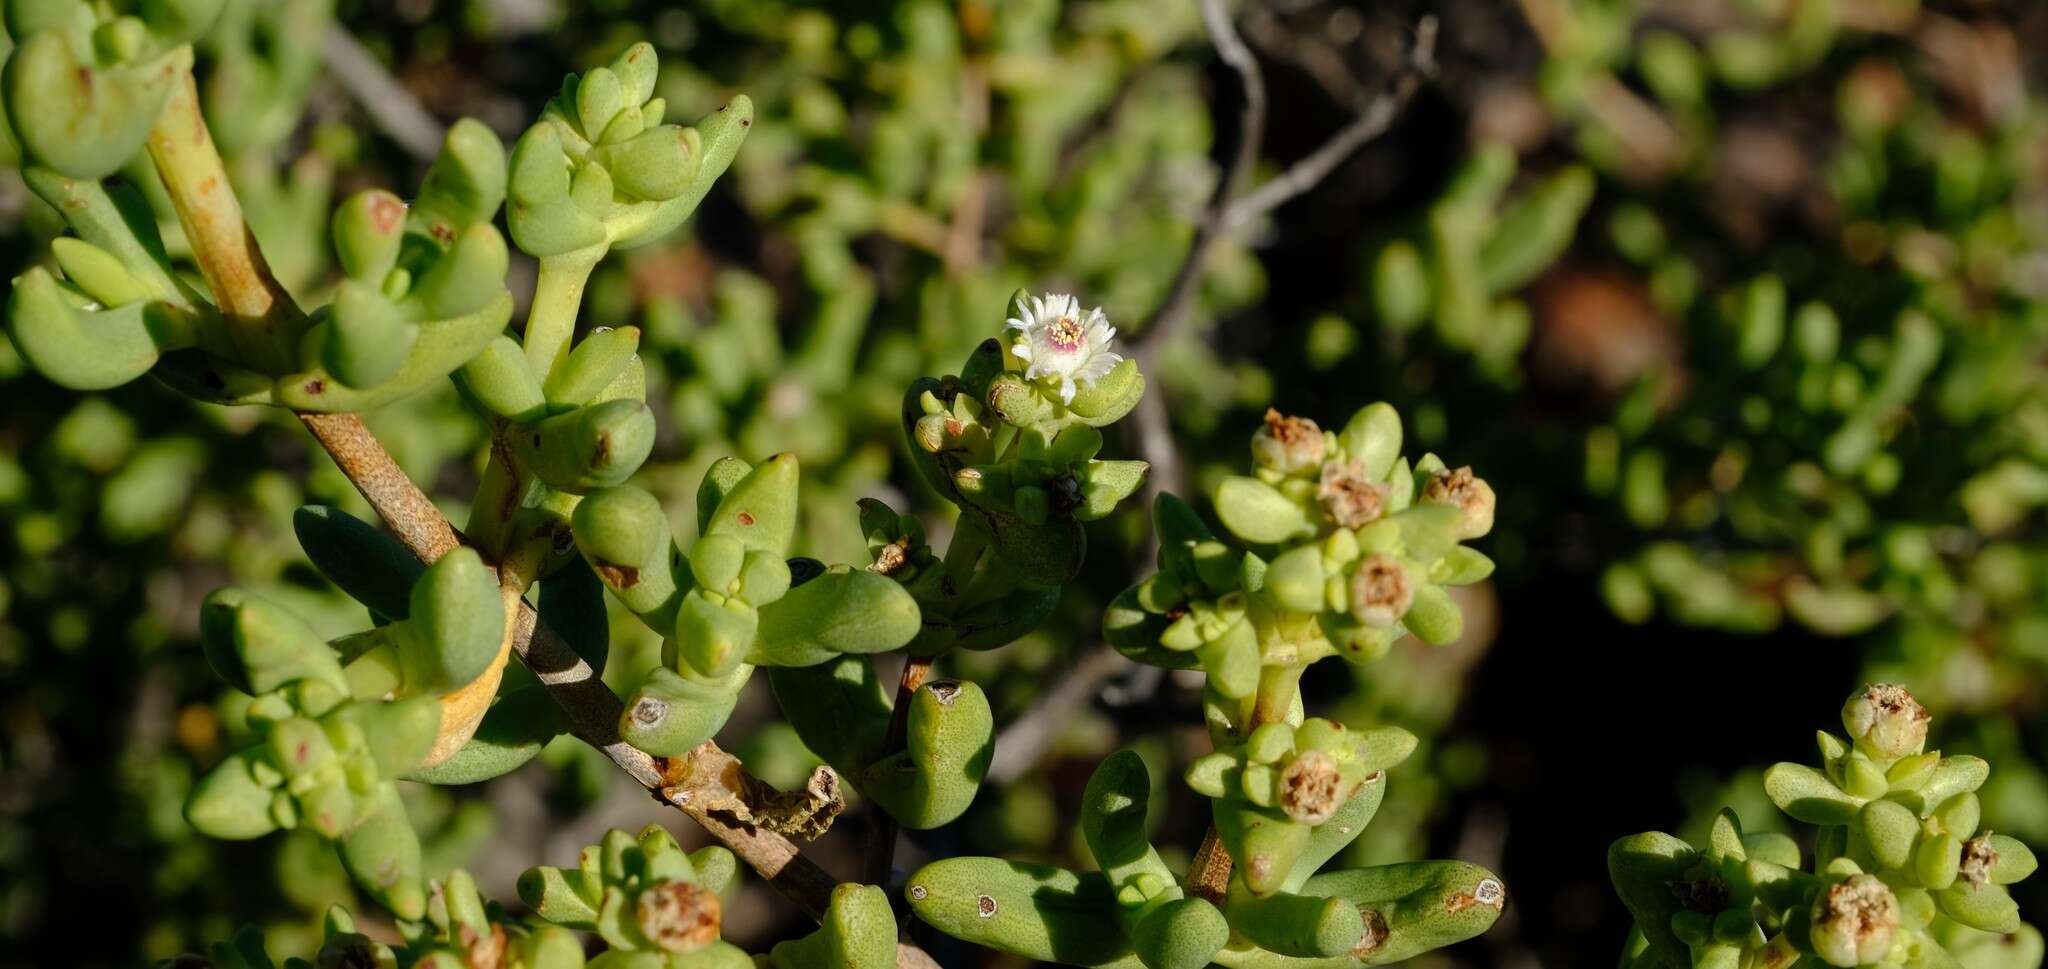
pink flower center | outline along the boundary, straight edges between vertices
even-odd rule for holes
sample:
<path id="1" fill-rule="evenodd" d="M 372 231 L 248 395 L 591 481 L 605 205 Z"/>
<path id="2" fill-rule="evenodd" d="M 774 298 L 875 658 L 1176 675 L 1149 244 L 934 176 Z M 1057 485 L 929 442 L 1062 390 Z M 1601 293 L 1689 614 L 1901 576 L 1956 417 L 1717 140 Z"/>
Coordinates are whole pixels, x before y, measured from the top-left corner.
<path id="1" fill-rule="evenodd" d="M 1084 346 L 1086 334 L 1083 326 L 1072 315 L 1060 317 L 1047 328 L 1047 338 L 1050 345 L 1062 352 L 1074 352 Z"/>

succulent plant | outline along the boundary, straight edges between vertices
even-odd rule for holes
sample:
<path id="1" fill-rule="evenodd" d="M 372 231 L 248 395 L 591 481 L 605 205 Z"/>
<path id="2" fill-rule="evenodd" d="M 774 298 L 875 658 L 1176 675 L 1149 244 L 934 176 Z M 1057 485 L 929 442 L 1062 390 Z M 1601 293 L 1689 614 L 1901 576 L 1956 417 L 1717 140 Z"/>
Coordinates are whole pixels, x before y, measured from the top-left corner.
<path id="1" fill-rule="evenodd" d="M 1768 796 L 1793 820 L 1816 826 L 1811 865 L 1802 864 L 1800 841 L 1776 832 L 1745 834 L 1736 813 L 1724 808 L 1713 823 L 1709 843 L 1698 848 L 1668 834 L 1653 832 L 1622 838 L 1609 851 L 1609 868 L 1617 891 L 1635 919 L 1623 964 L 1644 967 L 1787 965 L 1806 960 L 1833 966 L 2039 966 L 2040 933 L 2024 923 L 2006 887 L 2028 877 L 2037 863 L 2025 844 L 1986 827 L 1978 792 L 1991 770 L 1981 758 L 1925 750 L 1931 716 L 1903 686 L 1875 683 L 1847 700 L 1840 715 L 1846 736 L 1820 731 L 1821 767 L 1779 762 L 1763 775 Z"/>

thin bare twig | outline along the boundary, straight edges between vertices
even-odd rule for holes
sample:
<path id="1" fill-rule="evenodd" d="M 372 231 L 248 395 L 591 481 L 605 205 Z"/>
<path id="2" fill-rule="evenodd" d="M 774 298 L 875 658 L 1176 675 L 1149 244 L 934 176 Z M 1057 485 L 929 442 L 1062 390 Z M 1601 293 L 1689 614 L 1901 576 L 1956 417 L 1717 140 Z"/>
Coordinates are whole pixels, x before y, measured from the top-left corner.
<path id="1" fill-rule="evenodd" d="M 1227 208 L 1256 161 L 1262 142 L 1267 106 L 1266 89 L 1254 55 L 1238 35 L 1221 0 L 1201 0 L 1203 20 L 1219 57 L 1238 75 L 1243 88 L 1243 105 L 1239 113 L 1237 142 L 1196 227 L 1190 249 L 1174 277 L 1166 298 L 1131 340 L 1148 370 L 1155 348 L 1164 343 L 1184 321 L 1215 239 L 1223 232 Z"/>
<path id="2" fill-rule="evenodd" d="M 1095 696 L 1097 684 L 1131 665 L 1130 661 L 1105 644 L 1097 644 L 1075 662 L 1052 688 L 1042 693 L 1034 704 L 1002 730 L 997 739 L 987 779 L 997 785 L 1011 784 L 1037 764 L 1072 717 Z"/>
<path id="3" fill-rule="evenodd" d="M 375 126 L 416 159 L 431 160 L 439 153 L 447 128 L 339 23 L 329 25 L 322 38 L 322 54 L 330 70 L 349 95 L 365 112 Z"/>
<path id="4" fill-rule="evenodd" d="M 1231 232 L 1313 188 L 1362 146 L 1386 131 L 1420 86 L 1421 80 L 1435 73 L 1434 53 L 1438 23 L 1433 16 L 1425 16 L 1418 24 L 1408 61 L 1391 88 L 1371 100 L 1362 112 L 1315 151 L 1291 165 L 1285 172 L 1228 204 L 1223 229 Z"/>

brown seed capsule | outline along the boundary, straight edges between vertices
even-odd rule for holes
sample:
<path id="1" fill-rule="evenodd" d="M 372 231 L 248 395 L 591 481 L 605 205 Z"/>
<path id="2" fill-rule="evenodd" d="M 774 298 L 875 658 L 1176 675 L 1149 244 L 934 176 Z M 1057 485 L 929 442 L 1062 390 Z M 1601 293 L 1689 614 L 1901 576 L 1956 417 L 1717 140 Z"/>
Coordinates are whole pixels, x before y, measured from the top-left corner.
<path id="1" fill-rule="evenodd" d="M 1388 486 L 1370 481 L 1364 464 L 1358 461 L 1328 463 L 1323 466 L 1318 483 L 1318 499 L 1328 516 L 1341 527 L 1355 529 L 1376 520 L 1383 514 Z"/>
<path id="2" fill-rule="evenodd" d="M 1474 475 L 1470 467 L 1466 466 L 1454 470 L 1437 473 L 1425 486 L 1422 496 L 1423 503 L 1446 505 L 1458 508 L 1463 514 L 1457 530 L 1458 539 L 1465 540 L 1477 538 L 1489 533 L 1493 524 L 1496 500 L 1493 490 L 1484 480 Z"/>
<path id="3" fill-rule="evenodd" d="M 1362 907 L 1360 911 L 1364 927 L 1359 941 L 1350 952 L 1352 956 L 1361 958 L 1370 955 L 1384 945 L 1389 936 L 1389 928 L 1383 915 L 1378 910 Z"/>
<path id="4" fill-rule="evenodd" d="M 1413 589 L 1406 569 L 1393 556 L 1377 553 L 1360 562 L 1351 582 L 1350 605 L 1352 614 L 1369 625 L 1380 627 L 1391 626 L 1407 613 L 1412 603 Z"/>
<path id="5" fill-rule="evenodd" d="M 1308 750 L 1295 756 L 1282 771 L 1279 801 L 1282 808 L 1291 819 L 1304 824 L 1318 825 L 1330 819 L 1342 803 L 1342 782 L 1337 763 L 1321 750 Z"/>
<path id="6" fill-rule="evenodd" d="M 719 939 L 722 905 L 716 894 L 689 882 L 665 881 L 640 892 L 637 905 L 637 923 L 642 932 L 657 948 L 674 953 L 694 952 Z"/>
<path id="7" fill-rule="evenodd" d="M 876 554 L 876 561 L 868 566 L 868 570 L 885 576 L 894 574 L 908 563 L 909 538 L 902 538 L 882 547 Z"/>
<path id="8" fill-rule="evenodd" d="M 1270 407 L 1264 416 L 1265 423 L 1253 436 L 1251 446 L 1255 463 L 1262 467 L 1288 475 L 1311 468 L 1321 463 L 1325 453 L 1324 435 L 1316 422 L 1307 418 L 1285 416 Z"/>
<path id="9" fill-rule="evenodd" d="M 1842 722 L 1854 741 L 1869 754 L 1888 760 L 1919 753 L 1924 748 L 1931 716 L 1904 687 L 1894 684 L 1872 684 L 1862 693 L 1851 698 L 1842 709 Z"/>
<path id="10" fill-rule="evenodd" d="M 1987 831 L 1978 837 L 1965 842 L 1962 848 L 1958 877 L 1971 886 L 1983 885 L 1989 880 L 1991 872 L 1999 862 L 1999 855 L 1991 840 L 1991 833 Z"/>
<path id="11" fill-rule="evenodd" d="M 1897 899 L 1883 881 L 1870 874 L 1856 874 L 1832 886 L 1816 900 L 1812 923 L 1811 938 L 1815 952 L 1830 964 L 1846 967 L 1875 963 L 1890 950 L 1900 923 L 1900 909 Z"/>

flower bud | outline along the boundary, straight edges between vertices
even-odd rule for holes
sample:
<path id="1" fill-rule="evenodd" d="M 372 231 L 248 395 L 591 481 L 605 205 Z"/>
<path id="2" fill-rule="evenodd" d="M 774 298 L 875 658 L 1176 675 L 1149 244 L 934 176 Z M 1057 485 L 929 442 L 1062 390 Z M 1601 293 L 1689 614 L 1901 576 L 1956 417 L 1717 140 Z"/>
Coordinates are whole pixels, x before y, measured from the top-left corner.
<path id="1" fill-rule="evenodd" d="M 1023 427 L 1046 421 L 1053 416 L 1052 402 L 1034 385 L 1015 373 L 1004 373 L 991 382 L 986 398 L 986 403 L 997 418 L 1014 426 Z"/>
<path id="2" fill-rule="evenodd" d="M 1422 496 L 1423 503 L 1445 505 L 1457 508 L 1462 515 L 1455 533 L 1460 540 L 1482 537 L 1492 529 L 1496 499 L 1490 486 L 1467 466 L 1439 473 L 1425 485 Z"/>
<path id="3" fill-rule="evenodd" d="M 1383 627 L 1392 625 L 1407 613 L 1413 601 L 1413 586 L 1407 571 L 1398 560 L 1387 554 L 1377 554 L 1360 561 L 1351 583 L 1350 612 L 1368 625 Z"/>
<path id="4" fill-rule="evenodd" d="M 1931 716 L 1904 687 L 1894 684 L 1872 684 L 1863 692 L 1851 698 L 1842 708 L 1842 722 L 1857 746 L 1874 757 L 1889 761 L 1921 752 L 1925 744 Z"/>
<path id="5" fill-rule="evenodd" d="M 1856 874 L 1830 887 L 1816 899 L 1811 921 L 1811 941 L 1816 954 L 1833 966 L 1850 967 L 1876 963 L 1890 950 L 1900 924 L 1899 901 L 1881 879 L 1869 874 Z"/>
<path id="6" fill-rule="evenodd" d="M 1251 448 L 1254 460 L 1259 467 L 1283 474 L 1299 473 L 1319 465 L 1325 457 L 1325 443 L 1322 431 L 1315 421 L 1309 418 L 1286 416 L 1269 407 L 1264 418 L 1264 424 L 1251 438 Z"/>
<path id="7" fill-rule="evenodd" d="M 388 191 L 373 188 L 353 195 L 336 208 L 332 219 L 331 232 L 334 251 L 343 273 L 349 277 L 373 287 L 381 287 L 385 278 L 396 265 L 407 220 L 407 207 L 399 197 Z"/>

